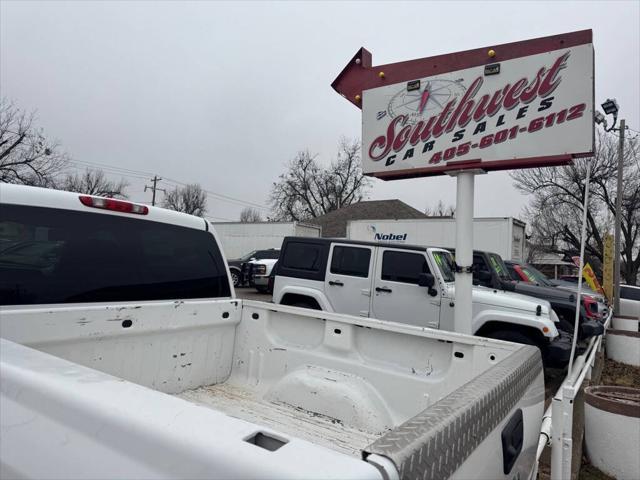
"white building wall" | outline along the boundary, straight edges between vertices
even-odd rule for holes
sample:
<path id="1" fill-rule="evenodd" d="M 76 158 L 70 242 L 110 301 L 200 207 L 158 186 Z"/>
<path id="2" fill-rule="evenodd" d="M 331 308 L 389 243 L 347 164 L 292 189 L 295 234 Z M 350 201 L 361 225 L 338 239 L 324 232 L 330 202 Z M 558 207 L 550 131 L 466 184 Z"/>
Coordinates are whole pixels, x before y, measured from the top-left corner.
<path id="1" fill-rule="evenodd" d="M 455 219 L 447 218 L 428 218 L 426 219 L 398 220 L 354 220 L 349 222 L 347 226 L 347 237 L 354 240 L 377 241 L 382 241 L 449 248 L 455 247 L 455 240 L 456 230 Z M 500 254 L 505 259 L 511 259 L 524 260 L 525 228 L 520 222 L 510 217 L 504 218 L 474 218 L 474 249 L 490 251 Z"/>
<path id="2" fill-rule="evenodd" d="M 230 223 L 212 223 L 218 235 L 227 259 L 233 259 L 238 258 L 254 250 L 280 247 L 285 236 L 320 236 L 321 227 L 299 224 L 295 222 L 267 222 L 245 223 L 236 222 Z"/>

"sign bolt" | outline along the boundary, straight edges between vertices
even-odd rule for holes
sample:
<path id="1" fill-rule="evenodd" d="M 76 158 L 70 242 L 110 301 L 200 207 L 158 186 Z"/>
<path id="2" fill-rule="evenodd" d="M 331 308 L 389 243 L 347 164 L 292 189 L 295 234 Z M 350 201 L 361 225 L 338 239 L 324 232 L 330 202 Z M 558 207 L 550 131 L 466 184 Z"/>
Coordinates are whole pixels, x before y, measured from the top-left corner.
<path id="1" fill-rule="evenodd" d="M 487 53 L 490 58 L 491 58 L 495 57 L 496 53 L 495 50 L 491 49 L 487 52 Z"/>
<path id="2" fill-rule="evenodd" d="M 379 78 L 383 79 L 384 77 L 385 79 L 385 73 L 382 71 L 381 70 L 378 74 Z"/>
<path id="3" fill-rule="evenodd" d="M 361 98 L 362 97 L 358 94 L 359 95 L 355 95 L 355 100 L 356 102 L 360 102 Z"/>

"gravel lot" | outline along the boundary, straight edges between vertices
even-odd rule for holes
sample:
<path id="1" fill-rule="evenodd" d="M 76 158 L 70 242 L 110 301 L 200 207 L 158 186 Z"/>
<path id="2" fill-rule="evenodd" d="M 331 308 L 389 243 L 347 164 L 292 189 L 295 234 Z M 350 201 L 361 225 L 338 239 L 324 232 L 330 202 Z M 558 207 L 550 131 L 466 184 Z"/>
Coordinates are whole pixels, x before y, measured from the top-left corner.
<path id="1" fill-rule="evenodd" d="M 235 289 L 236 295 L 239 298 L 251 300 L 255 300 L 267 302 L 272 302 L 272 295 L 269 293 L 259 293 L 255 288 L 249 287 L 240 287 Z"/>

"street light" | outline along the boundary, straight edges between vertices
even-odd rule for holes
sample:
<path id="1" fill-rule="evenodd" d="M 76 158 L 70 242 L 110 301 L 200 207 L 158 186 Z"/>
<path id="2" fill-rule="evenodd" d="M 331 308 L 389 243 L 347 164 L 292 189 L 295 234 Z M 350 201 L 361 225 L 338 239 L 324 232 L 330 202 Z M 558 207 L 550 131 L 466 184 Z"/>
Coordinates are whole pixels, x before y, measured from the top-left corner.
<path id="1" fill-rule="evenodd" d="M 607 129 L 607 122 L 606 118 L 601 112 L 596 110 L 594 116 L 594 120 L 596 124 L 602 124 L 606 132 Z"/>
<path id="2" fill-rule="evenodd" d="M 606 119 L 603 119 L 603 124 L 606 132 L 613 130 L 616 124 L 619 108 L 618 104 L 616 99 L 608 99 L 600 105 L 604 111 L 606 115 L 612 114 L 614 119 L 611 128 L 607 129 L 606 126 L 607 124 Z M 598 120 L 598 111 L 596 117 L 596 123 L 600 123 Z"/>
<path id="3" fill-rule="evenodd" d="M 615 99 L 608 99 L 600 105 L 607 115 L 613 115 L 613 125 L 608 129 L 606 119 L 602 113 L 595 111 L 594 118 L 596 124 L 602 124 L 605 131 L 609 132 L 616 129 L 619 133 L 618 157 L 617 180 L 617 185 L 615 211 L 614 244 L 614 283 L 613 288 L 614 302 L 614 314 L 619 314 L 620 278 L 620 257 L 621 235 L 621 214 L 623 190 L 622 186 L 623 174 L 624 140 L 625 128 L 625 119 L 621 120 L 619 128 L 615 128 L 619 109 L 619 105 Z"/>
<path id="4" fill-rule="evenodd" d="M 616 99 L 607 99 L 606 101 L 601 104 L 601 106 L 606 114 L 614 114 L 616 117 L 619 109 L 619 107 Z"/>

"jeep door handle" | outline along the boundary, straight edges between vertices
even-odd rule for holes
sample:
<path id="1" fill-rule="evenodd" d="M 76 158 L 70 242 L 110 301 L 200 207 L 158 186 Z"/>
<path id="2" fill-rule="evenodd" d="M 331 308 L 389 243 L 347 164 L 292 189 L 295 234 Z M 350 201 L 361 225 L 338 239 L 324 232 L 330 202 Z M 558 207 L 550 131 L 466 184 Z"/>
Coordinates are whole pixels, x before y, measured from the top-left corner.
<path id="1" fill-rule="evenodd" d="M 331 286 L 344 286 L 344 284 L 340 281 L 330 281 L 327 283 Z"/>
<path id="2" fill-rule="evenodd" d="M 377 287 L 375 288 L 376 292 L 383 292 L 390 293 L 393 291 L 389 288 L 385 287 Z"/>

